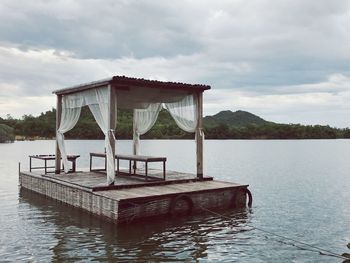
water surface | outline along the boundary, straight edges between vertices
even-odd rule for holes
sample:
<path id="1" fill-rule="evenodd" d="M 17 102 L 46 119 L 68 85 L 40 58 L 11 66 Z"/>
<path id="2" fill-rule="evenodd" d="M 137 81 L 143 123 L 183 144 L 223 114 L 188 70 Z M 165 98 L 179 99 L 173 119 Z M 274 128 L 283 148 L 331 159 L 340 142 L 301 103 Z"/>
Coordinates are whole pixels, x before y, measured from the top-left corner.
<path id="1" fill-rule="evenodd" d="M 22 169 L 28 170 L 28 154 L 54 153 L 55 141 L 16 142 L 11 144 L 0 144 L 0 262 L 28 261 L 41 262 L 74 262 L 78 261 L 115 262 L 149 261 L 154 262 L 288 262 L 342 262 L 338 259 L 321 255 L 319 253 L 299 248 L 254 228 L 256 227 L 295 239 L 339 253 L 347 252 L 346 244 L 350 242 L 350 161 L 350 140 L 262 140 L 258 141 L 228 140 L 213 140 L 205 142 L 205 173 L 217 179 L 249 184 L 254 200 L 252 208 L 225 212 L 223 217 L 212 214 L 188 217 L 175 220 L 152 221 L 141 225 L 126 225 L 118 227 L 85 213 L 27 191 L 18 191 L 18 162 L 21 162 Z M 164 155 L 168 157 L 167 168 L 187 172 L 195 172 L 195 142 L 188 140 L 142 140 L 142 153 L 153 155 Z M 76 140 L 67 142 L 68 152 L 82 155 L 77 162 L 78 167 L 88 167 L 88 153 L 103 151 L 103 141 L 91 141 Z M 131 153 L 131 141 L 118 141 L 117 152 L 126 154 Z"/>

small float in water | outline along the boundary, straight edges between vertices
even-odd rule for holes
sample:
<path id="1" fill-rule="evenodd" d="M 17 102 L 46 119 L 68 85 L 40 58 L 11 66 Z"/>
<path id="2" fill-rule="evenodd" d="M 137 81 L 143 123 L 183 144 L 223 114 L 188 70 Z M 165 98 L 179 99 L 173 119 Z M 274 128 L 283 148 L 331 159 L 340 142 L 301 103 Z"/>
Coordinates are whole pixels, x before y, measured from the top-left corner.
<path id="1" fill-rule="evenodd" d="M 116 223 L 121 223 L 168 215 L 173 216 L 201 213 L 206 210 L 228 209 L 243 207 L 252 203 L 252 198 L 247 185 L 237 183 L 218 181 L 203 173 L 203 149 L 204 135 L 202 127 L 203 111 L 203 92 L 211 87 L 204 85 L 168 82 L 131 78 L 123 76 L 115 76 L 108 79 L 80 85 L 52 92 L 57 95 L 56 128 L 56 153 L 52 155 L 30 155 L 30 166 L 29 171 L 19 171 L 19 178 L 20 186 L 56 200 L 81 209 Z M 196 174 L 185 173 L 167 170 L 166 165 L 167 158 L 163 156 L 145 156 L 140 153 L 140 136 L 150 130 L 154 124 L 160 111 L 164 107 L 170 113 L 179 127 L 187 132 L 195 133 L 196 151 Z M 76 161 L 79 156 L 67 154 L 65 145 L 64 134 L 73 128 L 78 121 L 82 106 L 88 106 L 99 126 L 105 135 L 105 150 L 97 153 L 90 153 L 90 169 L 80 170 L 76 167 Z M 118 108 L 123 109 L 133 109 L 133 155 L 127 155 L 118 152 L 118 147 L 114 135 L 114 130 L 116 126 L 116 113 Z M 102 158 L 104 162 L 104 167 L 98 169 L 93 166 L 95 158 Z M 158 162 L 161 169 L 149 169 L 149 164 Z M 31 164 L 34 158 L 44 166 L 35 167 Z M 129 167 L 120 167 L 120 161 L 127 162 Z M 55 164 L 50 166 L 50 161 Z"/>

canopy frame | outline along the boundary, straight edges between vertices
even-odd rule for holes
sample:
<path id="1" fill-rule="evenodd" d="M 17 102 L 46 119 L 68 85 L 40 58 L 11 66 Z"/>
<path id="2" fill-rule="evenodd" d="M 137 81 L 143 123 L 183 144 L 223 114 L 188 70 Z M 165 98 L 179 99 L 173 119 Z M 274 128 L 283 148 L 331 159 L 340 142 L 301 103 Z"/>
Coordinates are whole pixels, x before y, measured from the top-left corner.
<path id="1" fill-rule="evenodd" d="M 107 87 L 108 91 L 108 113 L 107 130 L 112 132 L 106 133 L 106 140 L 108 140 L 111 146 L 111 153 L 113 157 L 113 167 L 115 167 L 115 162 L 114 158 L 115 154 L 115 139 L 112 133 L 115 127 L 116 111 L 117 106 L 119 106 L 119 101 L 117 104 L 118 93 L 122 92 L 137 91 L 135 92 L 142 91 L 146 95 L 146 94 L 159 91 L 164 93 L 167 98 L 171 99 L 171 97 L 177 95 L 184 96 L 187 94 L 192 94 L 196 99 L 196 105 L 197 121 L 195 129 L 196 153 L 196 164 L 197 176 L 199 179 L 203 179 L 203 142 L 204 138 L 203 127 L 203 91 L 210 89 L 210 85 L 190 84 L 149 80 L 125 77 L 126 76 L 114 76 L 114 77 L 100 81 L 92 82 L 54 91 L 53 93 L 57 95 L 56 126 L 56 131 L 58 132 L 62 118 L 62 108 L 63 98 L 69 95 L 78 94 L 87 90 L 105 88 Z M 61 161 L 62 154 L 59 145 L 58 140 L 56 135 L 56 150 L 55 171 L 56 175 L 60 173 Z M 148 98 L 145 96 L 143 103 L 151 102 L 153 101 L 147 101 Z M 135 155 L 136 148 L 134 139 L 133 151 Z M 114 171 L 113 179 L 115 175 L 115 168 Z M 142 93 L 140 97 L 144 97 Z M 124 103 L 124 107 L 128 102 Z"/>

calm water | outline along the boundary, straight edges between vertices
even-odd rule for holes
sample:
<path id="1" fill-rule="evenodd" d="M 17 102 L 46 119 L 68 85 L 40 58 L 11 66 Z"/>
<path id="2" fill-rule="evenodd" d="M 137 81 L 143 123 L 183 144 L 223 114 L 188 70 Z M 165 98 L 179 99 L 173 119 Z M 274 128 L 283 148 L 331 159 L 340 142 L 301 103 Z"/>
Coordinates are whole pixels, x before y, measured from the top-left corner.
<path id="1" fill-rule="evenodd" d="M 26 191 L 18 191 L 18 162 L 22 162 L 22 169 L 28 170 L 28 154 L 54 153 L 54 141 L 17 142 L 10 144 L 0 144 L 0 262 L 75 262 L 79 261 L 112 262 L 171 262 L 176 261 L 197 262 L 341 262 L 341 260 L 297 247 L 282 242 L 277 238 L 254 229 L 256 227 L 270 231 L 339 253 L 349 252 L 346 245 L 350 240 L 350 140 L 251 141 L 213 141 L 205 141 L 205 172 L 217 179 L 250 184 L 254 200 L 252 209 L 225 212 L 225 216 L 232 219 L 230 220 L 211 214 L 158 222 L 148 222 L 142 225 L 128 225 L 117 227 L 87 214 Z M 182 171 L 195 172 L 195 145 L 193 141 L 142 141 L 142 152 L 147 154 L 168 156 L 167 168 Z M 78 167 L 88 167 L 88 152 L 103 150 L 103 141 L 67 141 L 68 152 L 83 155 L 78 160 Z M 117 151 L 121 153 L 131 153 L 131 141 L 118 141 Z"/>

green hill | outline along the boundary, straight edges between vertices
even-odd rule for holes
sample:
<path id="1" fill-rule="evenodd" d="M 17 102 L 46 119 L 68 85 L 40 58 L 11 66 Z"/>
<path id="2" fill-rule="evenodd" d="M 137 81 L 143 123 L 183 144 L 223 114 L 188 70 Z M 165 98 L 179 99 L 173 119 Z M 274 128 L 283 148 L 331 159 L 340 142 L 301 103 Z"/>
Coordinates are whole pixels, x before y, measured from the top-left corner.
<path id="1" fill-rule="evenodd" d="M 204 119 L 204 125 L 208 127 L 212 127 L 217 126 L 221 124 L 224 124 L 233 127 L 245 127 L 249 125 L 263 125 L 269 123 L 269 122 L 261 118 L 260 117 L 248 112 L 239 110 L 235 112 L 229 111 L 231 110 L 225 110 L 227 111 L 222 111 L 212 116 L 206 116 Z"/>

